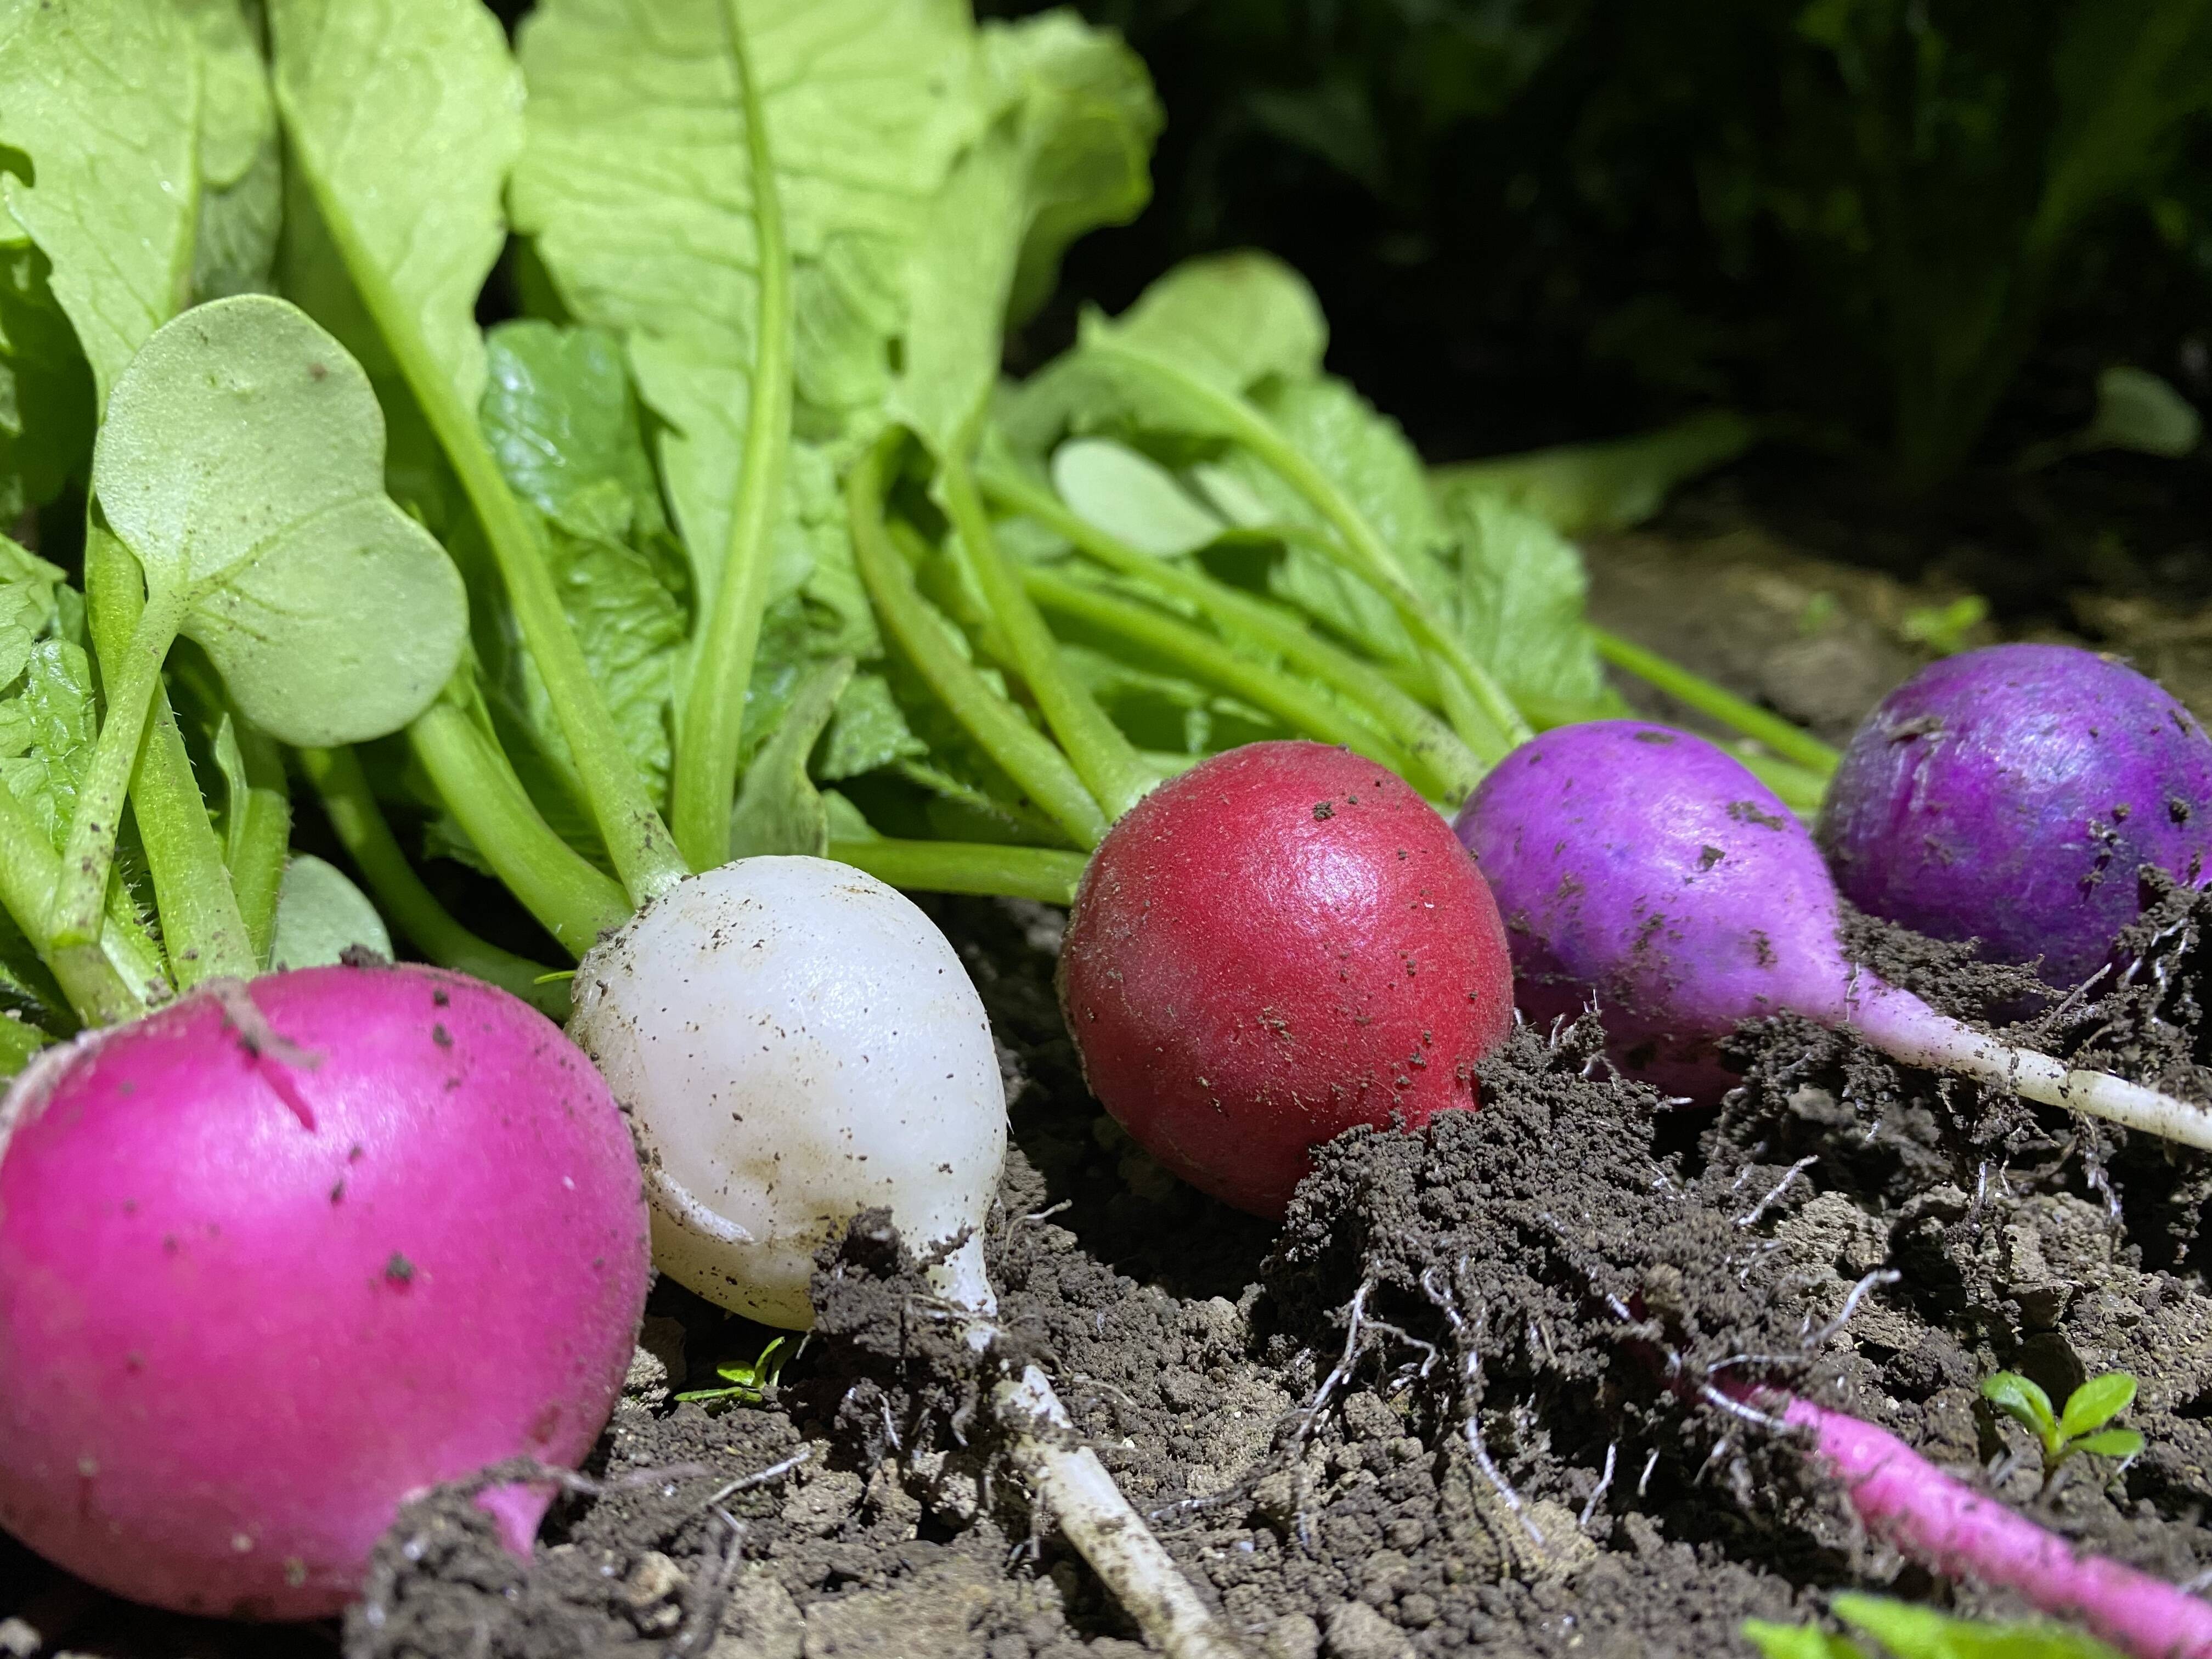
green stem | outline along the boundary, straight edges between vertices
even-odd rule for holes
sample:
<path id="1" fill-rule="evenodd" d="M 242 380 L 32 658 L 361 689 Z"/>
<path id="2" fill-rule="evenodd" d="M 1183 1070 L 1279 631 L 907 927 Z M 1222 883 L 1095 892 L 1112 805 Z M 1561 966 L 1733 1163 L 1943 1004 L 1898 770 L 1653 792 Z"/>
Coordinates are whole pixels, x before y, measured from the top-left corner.
<path id="1" fill-rule="evenodd" d="M 265 968 L 272 944 L 276 908 L 289 855 L 291 811 L 281 749 L 266 735 L 234 716 L 234 730 L 247 772 L 243 799 L 227 803 L 234 818 L 227 842 L 226 858 L 240 912 L 255 962 Z"/>
<path id="2" fill-rule="evenodd" d="M 209 977 L 250 977 L 260 966 L 204 796 L 165 689 L 157 678 L 151 695 L 148 731 L 128 789 L 152 882 L 164 940 L 177 988 L 183 991 Z M 84 569 L 89 629 L 105 684 L 112 684 L 126 659 L 145 608 L 145 586 L 138 562 L 120 540 L 100 525 L 88 522 Z M 118 895 L 111 894 L 111 918 Z"/>
<path id="3" fill-rule="evenodd" d="M 184 614 L 182 605 L 162 595 L 149 602 L 107 678 L 105 717 L 64 839 L 61 877 L 52 905 L 52 939 L 58 950 L 96 949 L 125 805 L 163 662 Z"/>
<path id="4" fill-rule="evenodd" d="M 1091 794 L 1104 807 L 1109 821 L 1120 818 L 1152 786 L 1152 781 L 1131 744 L 1070 670 L 1038 610 L 1024 590 L 1022 579 L 1000 549 L 965 454 L 969 439 L 965 432 L 944 459 L 940 475 L 945 505 L 975 580 L 1015 669 Z"/>
<path id="5" fill-rule="evenodd" d="M 978 843 L 872 838 L 832 841 L 828 856 L 866 872 L 892 885 L 918 890 L 1026 898 L 1063 906 L 1072 904 L 1086 860 L 1085 855 L 1051 849 Z"/>
<path id="6" fill-rule="evenodd" d="M 52 972 L 74 1011 L 89 1024 L 114 1023 L 144 1012 L 145 1000 L 167 989 L 157 951 L 135 923 L 128 932 L 112 922 L 103 933 L 101 951 L 56 950 L 51 929 L 52 902 L 58 886 L 61 862 L 40 826 L 5 786 L 0 783 L 0 902 Z"/>
<path id="7" fill-rule="evenodd" d="M 410 744 L 442 800 L 502 884 L 573 956 L 581 957 L 604 932 L 626 922 L 632 908 L 623 889 L 576 853 L 545 823 L 498 744 L 461 708 L 441 698 L 407 728 Z"/>
<path id="8" fill-rule="evenodd" d="M 1289 667 L 1333 689 L 1367 712 L 1402 750 L 1414 769 L 1407 775 L 1424 793 L 1456 803 L 1470 793 L 1486 769 L 1447 724 L 1378 670 L 1316 635 L 1298 618 L 1206 575 L 1131 547 L 1080 518 L 1048 490 L 1007 467 L 987 466 L 978 479 L 984 492 L 1000 504 L 1052 530 L 1097 562 L 1152 585 L 1193 605 L 1224 629 L 1243 632 L 1276 653 Z"/>
<path id="9" fill-rule="evenodd" d="M 369 252 L 317 165 L 312 137 L 285 109 L 294 152 L 349 274 L 459 479 L 485 536 L 526 647 L 536 662 L 606 849 L 630 895 L 640 904 L 672 887 L 689 872 L 614 725 L 562 605 L 536 526 L 502 474 L 477 422 L 411 312 Z"/>
<path id="10" fill-rule="evenodd" d="M 1176 401 L 1201 409 L 1214 426 L 1268 465 L 1336 531 L 1339 539 L 1329 550 L 1339 562 L 1373 586 L 1389 602 L 1417 645 L 1443 667 L 1438 678 L 1447 714 L 1464 739 L 1483 761 L 1493 763 L 1534 734 L 1504 690 L 1452 635 L 1444 620 L 1410 587 L 1396 556 L 1352 502 L 1255 406 L 1174 364 L 1111 340 L 1095 340 L 1084 346 L 1161 385 Z"/>
<path id="11" fill-rule="evenodd" d="M 405 937 L 434 962 L 498 985 L 556 1019 L 566 1019 L 569 995 L 566 980 L 540 984 L 549 969 L 486 942 L 455 921 L 416 874 L 389 828 L 353 750 L 341 749 L 299 750 L 300 763 L 321 801 L 327 819 L 387 916 Z"/>
<path id="12" fill-rule="evenodd" d="M 676 749 L 672 818 L 677 842 L 692 868 L 709 869 L 727 860 L 745 699 L 758 640 L 772 560 L 772 539 L 793 417 L 793 309 L 790 262 L 767 125 L 734 0 L 724 0 L 723 20 L 743 101 L 759 252 L 756 352 L 745 435 L 727 543 L 704 629 L 696 645 Z"/>
<path id="13" fill-rule="evenodd" d="M 0 1016 L 0 1077 L 11 1078 L 24 1069 L 34 1055 L 51 1041 L 45 1034 L 10 1012 Z"/>
<path id="14" fill-rule="evenodd" d="M 884 518 L 884 471 L 899 438 L 889 434 L 853 467 L 847 482 L 847 500 L 856 564 L 884 630 L 959 724 L 1006 774 L 1081 848 L 1093 848 L 1103 839 L 1109 822 L 1065 755 L 988 682 L 951 638 L 950 626 L 923 600 L 908 568 L 891 543 Z"/>
<path id="15" fill-rule="evenodd" d="M 1403 775 L 1412 769 L 1408 757 L 1344 708 L 1302 683 L 1233 653 L 1219 640 L 1169 615 L 1038 566 L 1024 568 L 1021 577 L 1030 595 L 1043 607 L 1123 638 L 1172 663 L 1194 678 L 1221 688 L 1273 715 L 1297 734 L 1346 747 Z"/>
<path id="16" fill-rule="evenodd" d="M 1591 627 L 1590 634 L 1600 657 L 1723 725 L 1759 742 L 1777 755 L 1825 778 L 1832 775 L 1840 759 L 1837 751 L 1798 727 L 1662 656 L 1600 628 Z"/>
<path id="17" fill-rule="evenodd" d="M 273 939 L 277 901 L 288 859 L 292 814 L 289 799 L 280 793 L 255 787 L 247 793 L 243 811 L 243 825 L 229 871 L 242 923 L 254 961 L 265 967 Z"/>

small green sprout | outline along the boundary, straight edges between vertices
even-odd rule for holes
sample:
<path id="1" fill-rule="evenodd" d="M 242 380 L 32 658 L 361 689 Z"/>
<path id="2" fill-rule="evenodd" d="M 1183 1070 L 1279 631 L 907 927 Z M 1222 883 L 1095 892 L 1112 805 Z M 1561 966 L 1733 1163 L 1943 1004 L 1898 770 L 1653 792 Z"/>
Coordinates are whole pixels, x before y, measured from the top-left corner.
<path id="1" fill-rule="evenodd" d="M 770 1341 L 753 1362 L 733 1362 L 717 1365 L 716 1372 L 726 1386 L 676 1394 L 676 1401 L 717 1404 L 758 1405 L 764 1401 L 767 1391 L 775 1386 L 788 1355 L 781 1353 L 787 1339 L 780 1335 Z"/>
<path id="2" fill-rule="evenodd" d="M 2125 1459 L 2141 1453 L 2147 1442 L 2137 1431 L 2106 1426 L 2135 1400 L 2138 1383 L 2131 1373 L 2116 1370 L 2089 1379 L 2071 1393 L 2062 1413 L 2054 1413 L 2049 1395 L 2034 1382 L 2014 1372 L 1996 1372 L 1984 1380 L 1981 1391 L 1990 1404 L 2028 1429 L 2037 1438 L 2041 1449 L 2046 1489 L 2066 1461 L 2079 1453 Z"/>
<path id="3" fill-rule="evenodd" d="M 1967 648 L 1970 633 L 1988 617 L 1990 608 L 1987 599 L 1978 594 L 1969 594 L 1942 605 L 1919 606 L 1905 613 L 1898 632 L 1910 643 L 1919 644 L 1940 655 L 1955 654 Z"/>
<path id="4" fill-rule="evenodd" d="M 1831 1613 L 1857 1633 L 1879 1644 L 1878 1650 L 1814 1624 L 1790 1626 L 1758 1620 L 1746 1620 L 1741 1632 L 1767 1659 L 1872 1659 L 1875 1651 L 1901 1659 L 2122 1659 L 2115 1650 L 2081 1632 L 2048 1623 L 2001 1623 L 1963 1619 L 1887 1598 L 1845 1592 L 1832 1598 Z"/>

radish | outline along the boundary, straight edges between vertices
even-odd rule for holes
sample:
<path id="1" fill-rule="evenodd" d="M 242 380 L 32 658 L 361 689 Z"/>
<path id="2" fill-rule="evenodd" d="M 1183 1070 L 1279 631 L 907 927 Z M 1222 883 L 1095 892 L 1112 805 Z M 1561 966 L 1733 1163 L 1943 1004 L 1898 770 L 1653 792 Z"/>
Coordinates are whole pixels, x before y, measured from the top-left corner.
<path id="1" fill-rule="evenodd" d="M 1216 756 L 1154 792 L 1114 826 L 1087 868 L 1072 912 L 1059 972 L 1061 1003 L 1092 1091 L 1141 1146 L 1200 1189 L 1256 1214 L 1281 1214 L 1316 1146 L 1358 1124 L 1418 1127 L 1437 1111 L 1476 1104 L 1475 1064 L 1502 1042 L 1511 1025 L 1511 964 L 1498 909 L 1482 878 L 1437 813 L 1395 775 L 1346 750 L 1291 740 L 1255 744 Z"/>
<path id="2" fill-rule="evenodd" d="M 1611 720 L 1556 728 L 1521 746 L 1486 778 L 1459 813 L 1455 828 L 1491 884 L 1511 936 L 1519 1005 L 1532 1019 L 1556 1017 L 1597 1000 L 1618 1065 L 1683 1097 L 1709 1099 L 1726 1085 L 1717 1046 L 1741 1023 L 1788 1012 L 1854 1030 L 1905 1062 L 1969 1075 L 2028 1097 L 2201 1146 L 2212 1146 L 2212 1112 L 2102 1073 L 2080 1070 L 1977 1031 L 1844 960 L 1838 939 L 1838 896 L 1809 833 L 1741 763 L 1698 738 L 1644 721 Z"/>
<path id="3" fill-rule="evenodd" d="M 910 900 L 853 867 L 807 857 L 759 857 L 731 863 L 679 884 L 586 955 L 577 974 L 570 1030 L 629 1112 L 647 1166 L 655 1259 L 665 1272 L 715 1303 L 771 1325 L 803 1329 L 813 1321 L 807 1288 L 815 1252 L 862 1209 L 882 1204 L 910 1242 L 957 1243 L 938 1275 L 949 1297 L 989 1312 L 976 1194 L 988 1205 L 1006 1146 L 1003 1094 L 996 1052 L 981 1002 L 951 945 Z"/>
<path id="4" fill-rule="evenodd" d="M 573 1466 L 592 1445 L 617 1398 L 647 1285 L 645 1212 L 633 1147 L 604 1083 L 550 1022 L 502 991 L 431 968 L 331 966 L 219 982 L 137 1022 L 94 1031 L 40 1060 L 0 1105 L 0 1524 L 58 1564 L 121 1595 L 185 1612 L 271 1620 L 327 1616 L 356 1592 L 375 1540 L 410 1493 L 512 1456 Z M 508 1488 L 490 1504 L 516 1542 L 532 1533 L 546 1495 Z"/>
<path id="5" fill-rule="evenodd" d="M 812 1324 L 808 1285 L 815 1252 L 865 1209 L 881 1205 L 919 1252 L 942 1252 L 933 1274 L 943 1306 L 981 1354 L 999 1343 L 981 1243 L 1006 1146 L 1006 1103 L 995 1047 L 981 1000 L 951 944 L 904 895 L 850 866 L 805 856 L 761 856 L 735 861 L 678 882 L 587 952 L 578 968 L 571 1032 L 603 1071 L 633 1125 L 645 1158 L 655 1255 L 664 1270 L 719 1304 L 789 1328 Z M 1151 1640 L 1179 1659 L 1231 1659 L 1237 1650 L 1073 1427 L 1042 1370 L 1018 1360 L 991 1393 L 1014 1459 L 1064 1529 Z"/>
<path id="6" fill-rule="evenodd" d="M 1864 909 L 1941 939 L 1978 939 L 1994 958 L 2040 964 L 2045 978 L 2063 988 L 2079 982 L 2109 960 L 2115 936 L 2138 915 L 2137 869 L 2148 864 L 2192 886 L 2204 881 L 2212 846 L 2212 741 L 2186 709 L 2154 682 L 2109 658 L 2063 645 L 2008 644 L 1936 662 L 1891 693 L 1853 737 L 1828 792 L 1819 830 L 1842 894 Z"/>

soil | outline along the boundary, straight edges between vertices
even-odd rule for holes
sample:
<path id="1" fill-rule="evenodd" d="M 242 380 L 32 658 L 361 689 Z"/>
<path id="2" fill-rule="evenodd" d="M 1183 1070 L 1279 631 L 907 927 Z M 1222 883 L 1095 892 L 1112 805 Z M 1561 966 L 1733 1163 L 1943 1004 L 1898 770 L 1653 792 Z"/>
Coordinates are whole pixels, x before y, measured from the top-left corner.
<path id="1" fill-rule="evenodd" d="M 1482 1073 L 1483 1109 L 1440 1117 L 1423 1136 L 1358 1132 L 1327 1148 L 1280 1226 L 1230 1212 L 1178 1184 L 1127 1141 L 1085 1092 L 1050 987 L 1061 917 L 1036 904 L 961 901 L 933 906 L 980 985 L 1000 1042 L 1014 1139 L 986 1239 L 1008 1340 L 1051 1373 L 1076 1425 L 1203 1595 L 1265 1659 L 1388 1659 L 1463 1651 L 1603 1659 L 1743 1652 L 1742 1620 L 1815 1617 L 1828 1590 L 1863 1587 L 1977 1613 L 2023 1611 L 1972 1587 L 1937 1582 L 1865 1535 L 1791 1443 L 1701 1403 L 1676 1381 L 1717 1365 L 1846 1406 L 2085 1544 L 2179 1581 L 2212 1567 L 2212 1242 L 2199 1227 L 2212 1162 L 1892 1064 L 1847 1039 L 1787 1019 L 1746 1030 L 1731 1051 L 1743 1081 L 1719 1109 L 1686 1112 L 1609 1073 L 1592 1025 L 1520 1032 Z M 914 1264 L 878 1215 L 862 1218 L 817 1274 L 820 1323 L 755 1401 L 679 1401 L 759 1356 L 775 1334 L 659 1285 L 620 1410 L 525 1564 L 506 1554 L 467 1490 L 435 1492 L 400 1516 L 343 1626 L 262 1629 L 164 1619 L 100 1597 L 0 1540 L 0 1654 L 483 1659 L 696 1655 L 715 1659 L 1118 1659 L 1144 1651 L 1132 1627 L 1027 1495 L 981 1409 L 973 1356 L 936 1336 Z M 1954 595 L 1798 552 L 1694 501 L 1657 529 L 1592 546 L 1595 616 L 1837 738 L 1921 659 L 1907 618 Z M 2212 902 L 2148 887 L 2140 970 L 2069 1001 L 1954 948 L 1855 921 L 1852 951 L 1936 1002 L 2201 1098 L 2212 1098 L 2204 1000 Z M 2115 1366 L 2142 1381 L 2129 1421 L 2148 1447 L 2124 1467 L 2080 1457 L 2046 1490 L 2026 1434 L 1979 1402 L 1978 1380 L 2006 1366 L 2057 1395 Z"/>

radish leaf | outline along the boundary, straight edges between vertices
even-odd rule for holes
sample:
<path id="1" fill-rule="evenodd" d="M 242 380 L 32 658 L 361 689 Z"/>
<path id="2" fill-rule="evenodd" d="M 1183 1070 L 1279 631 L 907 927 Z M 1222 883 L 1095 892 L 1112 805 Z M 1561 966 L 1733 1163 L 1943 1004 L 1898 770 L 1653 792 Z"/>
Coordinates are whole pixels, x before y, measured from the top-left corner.
<path id="1" fill-rule="evenodd" d="M 94 483 L 108 522 L 144 568 L 149 605 L 174 606 L 181 630 L 208 651 L 240 713 L 283 741 L 319 746 L 359 741 L 398 729 L 428 706 L 459 661 L 466 618 L 459 577 L 441 547 L 383 493 L 381 416 L 365 374 L 339 345 L 291 305 L 271 298 L 245 296 L 199 307 L 156 333 L 119 384 L 94 454 Z"/>

